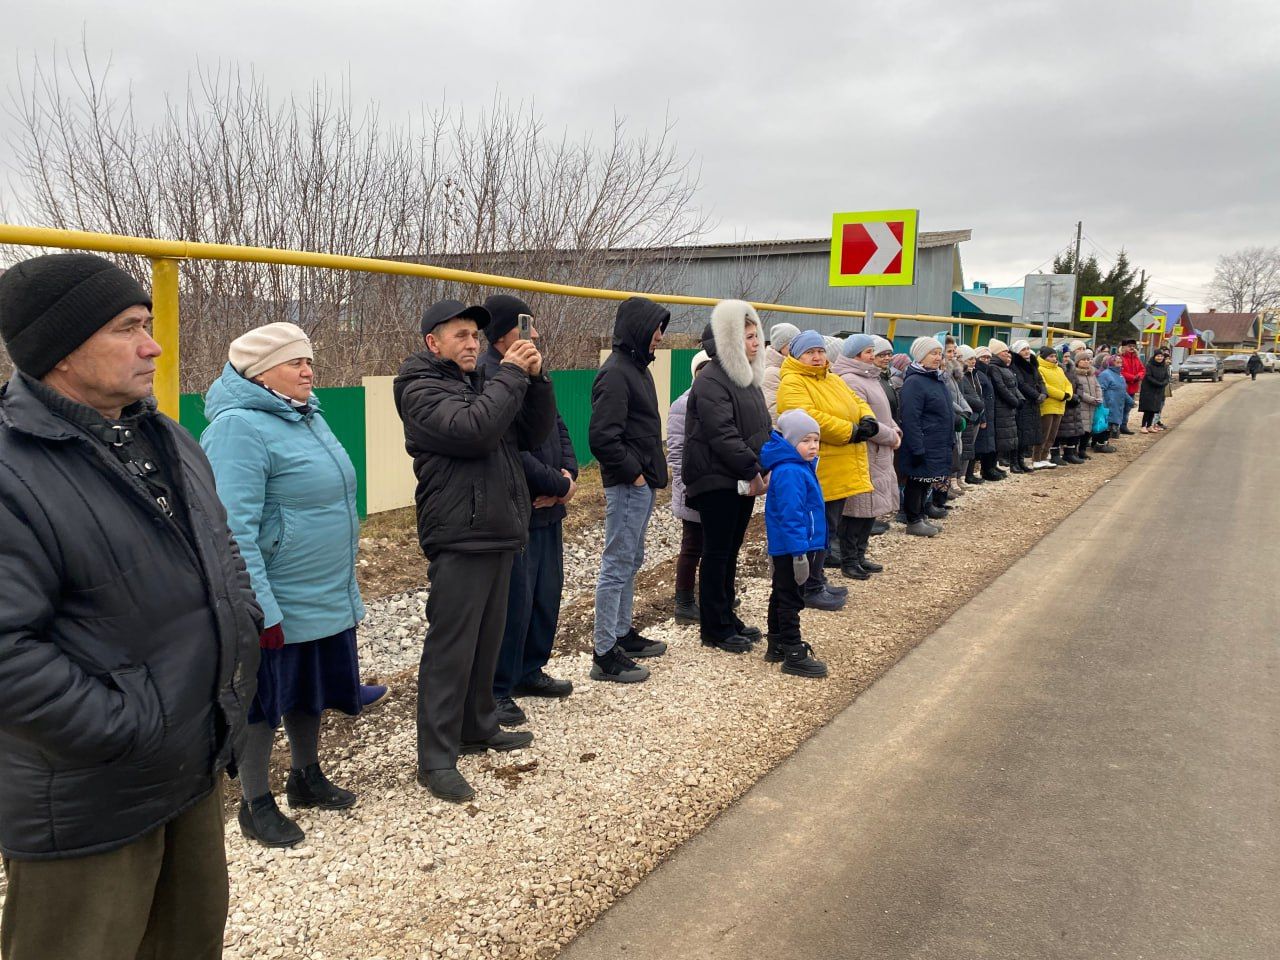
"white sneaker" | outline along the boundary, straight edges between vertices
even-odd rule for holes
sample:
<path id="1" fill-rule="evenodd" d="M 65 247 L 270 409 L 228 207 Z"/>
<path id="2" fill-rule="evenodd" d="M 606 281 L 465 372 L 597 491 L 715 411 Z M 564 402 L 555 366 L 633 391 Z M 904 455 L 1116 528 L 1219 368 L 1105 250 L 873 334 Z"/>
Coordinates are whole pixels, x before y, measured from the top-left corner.
<path id="1" fill-rule="evenodd" d="M 1050 461 L 1043 460 L 1041 461 L 1033 461 L 1032 466 L 1031 464 L 1033 470 L 1051 469 L 1057 466 Z"/>

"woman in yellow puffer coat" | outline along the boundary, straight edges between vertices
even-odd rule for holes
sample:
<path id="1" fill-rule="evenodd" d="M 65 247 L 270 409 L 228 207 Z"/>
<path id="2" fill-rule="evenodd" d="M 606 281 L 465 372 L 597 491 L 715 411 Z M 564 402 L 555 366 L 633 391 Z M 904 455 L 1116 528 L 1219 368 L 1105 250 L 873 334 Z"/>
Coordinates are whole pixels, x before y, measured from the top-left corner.
<path id="1" fill-rule="evenodd" d="M 1057 434 L 1067 402 L 1073 395 L 1071 384 L 1058 364 L 1058 355 L 1052 347 L 1046 346 L 1041 348 L 1038 362 L 1039 370 L 1045 384 L 1047 397 L 1040 405 L 1042 434 L 1042 441 L 1036 453 L 1034 466 L 1042 467 L 1057 461 L 1049 461 L 1050 451 L 1055 445 Z"/>
<path id="2" fill-rule="evenodd" d="M 805 331 L 791 340 L 791 354 L 782 364 L 777 399 L 778 415 L 790 409 L 802 409 L 819 423 L 821 440 L 817 471 L 826 507 L 828 534 L 837 529 L 846 498 L 873 490 L 864 442 L 879 431 L 873 410 L 841 378 L 830 371 L 823 337 L 815 331 Z M 810 579 L 804 586 L 806 605 L 827 609 L 843 599 L 844 589 L 827 586 L 822 561 L 812 563 Z"/>

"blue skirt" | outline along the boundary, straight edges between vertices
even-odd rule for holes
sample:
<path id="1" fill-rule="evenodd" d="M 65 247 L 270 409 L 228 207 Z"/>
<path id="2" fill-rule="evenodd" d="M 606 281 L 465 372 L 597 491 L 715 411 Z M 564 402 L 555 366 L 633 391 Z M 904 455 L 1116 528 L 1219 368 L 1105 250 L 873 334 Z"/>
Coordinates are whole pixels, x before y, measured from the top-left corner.
<path id="1" fill-rule="evenodd" d="M 326 709 L 338 710 L 354 717 L 360 712 L 360 684 L 355 631 L 354 627 L 335 635 L 309 642 L 287 643 L 280 649 L 261 649 L 257 692 L 248 714 L 249 723 L 268 723 L 273 729 L 279 727 L 284 714 L 295 712 L 318 716 Z"/>

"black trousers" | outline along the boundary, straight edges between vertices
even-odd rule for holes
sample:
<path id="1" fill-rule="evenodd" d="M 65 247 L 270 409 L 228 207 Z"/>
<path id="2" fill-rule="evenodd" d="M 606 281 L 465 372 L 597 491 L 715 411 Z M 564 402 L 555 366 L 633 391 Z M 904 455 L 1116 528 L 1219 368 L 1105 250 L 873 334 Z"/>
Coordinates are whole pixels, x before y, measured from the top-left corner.
<path id="1" fill-rule="evenodd" d="M 828 550 L 817 551 L 817 561 L 811 564 L 810 575 L 803 588 L 803 592 L 808 596 L 820 592 L 825 586 L 827 582 L 823 565 Z M 828 546 L 838 535 L 839 525 L 846 497 L 838 500 L 825 501 L 825 518 L 827 529 L 827 542 Z"/>
<path id="2" fill-rule="evenodd" d="M 690 505 L 700 513 L 702 528 L 702 550 L 699 584 L 700 636 L 706 639 L 723 640 L 735 635 L 744 627 L 733 608 L 736 586 L 736 568 L 739 553 L 755 502 L 754 498 L 739 495 L 735 490 L 716 490 L 703 493 L 689 500 Z"/>
<path id="3" fill-rule="evenodd" d="M 527 677 L 542 669 L 550 659 L 558 624 L 563 586 L 563 562 L 562 521 L 530 528 L 528 547 L 513 559 L 505 626 L 493 684 L 495 699 L 509 697 L 514 687 Z"/>
<path id="4" fill-rule="evenodd" d="M 677 592 L 693 592 L 696 587 L 697 574 L 703 548 L 702 523 L 682 519 L 682 534 L 680 547 L 676 562 L 675 579 L 675 588 Z"/>
<path id="5" fill-rule="evenodd" d="M 176 818 L 114 851 L 64 859 L 28 861 L 6 860 L 7 892 L 0 929 L 0 954 L 7 960 L 214 960 L 221 957 L 228 902 L 228 887 L 221 785 Z"/>
<path id="6" fill-rule="evenodd" d="M 924 519 L 926 503 L 931 493 L 932 486 L 928 481 L 915 478 L 907 478 L 903 499 L 904 503 L 903 508 L 909 524 Z"/>
<path id="7" fill-rule="evenodd" d="M 498 732 L 494 691 L 494 677 L 505 625 L 509 588 L 514 553 L 466 553 L 446 550 L 431 561 L 428 571 L 431 589 L 427 605 L 428 626 L 418 676 L 417 725 L 418 763 L 421 770 L 454 768 L 462 741 L 483 741 Z"/>
<path id="8" fill-rule="evenodd" d="M 768 605 L 767 624 L 768 636 L 782 644 L 795 644 L 801 642 L 800 613 L 804 606 L 804 594 L 801 586 L 795 582 L 792 555 L 770 557 L 772 564 L 772 584 Z M 816 562 L 817 553 L 809 555 L 810 565 Z"/>
<path id="9" fill-rule="evenodd" d="M 1155 421 L 1158 413 L 1154 411 L 1143 411 L 1141 425 L 1143 427 L 1151 427 Z"/>
<path id="10" fill-rule="evenodd" d="M 849 517 L 842 517 L 839 526 L 839 535 L 842 563 L 852 563 L 856 560 L 860 561 L 865 555 L 875 518 Z"/>

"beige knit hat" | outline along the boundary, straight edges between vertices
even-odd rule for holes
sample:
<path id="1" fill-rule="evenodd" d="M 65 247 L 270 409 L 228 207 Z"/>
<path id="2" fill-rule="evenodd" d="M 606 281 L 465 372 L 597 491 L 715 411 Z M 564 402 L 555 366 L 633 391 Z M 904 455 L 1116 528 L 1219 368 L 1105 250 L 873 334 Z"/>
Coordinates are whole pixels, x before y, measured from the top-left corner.
<path id="1" fill-rule="evenodd" d="M 247 379 L 251 379 L 283 363 L 300 358 L 314 359 L 311 342 L 304 331 L 296 324 L 285 322 L 275 322 L 252 330 L 231 342 L 228 358 L 234 369 Z"/>
<path id="2" fill-rule="evenodd" d="M 989 341 L 987 346 L 991 354 L 997 356 L 1004 352 L 1009 351 L 1009 347 L 1004 341 L 994 338 Z"/>

